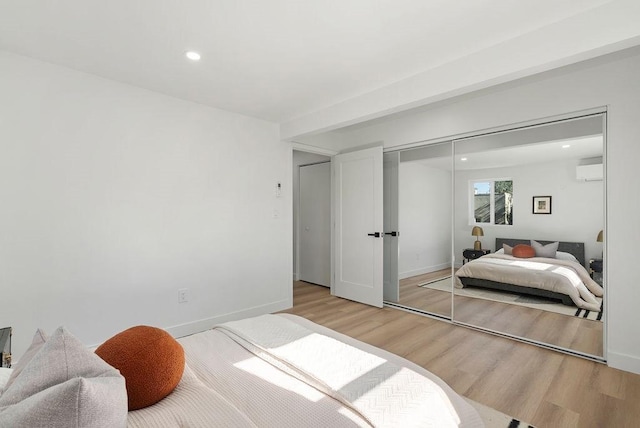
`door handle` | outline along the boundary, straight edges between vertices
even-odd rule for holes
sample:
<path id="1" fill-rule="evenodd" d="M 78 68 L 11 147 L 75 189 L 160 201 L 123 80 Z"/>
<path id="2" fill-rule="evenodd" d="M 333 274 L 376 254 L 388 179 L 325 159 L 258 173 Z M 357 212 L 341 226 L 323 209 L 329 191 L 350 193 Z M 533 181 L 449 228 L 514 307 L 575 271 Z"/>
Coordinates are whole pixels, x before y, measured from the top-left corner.
<path id="1" fill-rule="evenodd" d="M 375 232 L 373 233 L 369 233 L 368 236 L 372 236 L 376 238 L 382 237 L 380 236 L 383 235 L 379 232 Z"/>
<path id="2" fill-rule="evenodd" d="M 393 232 L 386 232 L 383 234 L 388 235 L 395 236 L 399 236 L 400 232 L 396 231 L 391 231 Z"/>

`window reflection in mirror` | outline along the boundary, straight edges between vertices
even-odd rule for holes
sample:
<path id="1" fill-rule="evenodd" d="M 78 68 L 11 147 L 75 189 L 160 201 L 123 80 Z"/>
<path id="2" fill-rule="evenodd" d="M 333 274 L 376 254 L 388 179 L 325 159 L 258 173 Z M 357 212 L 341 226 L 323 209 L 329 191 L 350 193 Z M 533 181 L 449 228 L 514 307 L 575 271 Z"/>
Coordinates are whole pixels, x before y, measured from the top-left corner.
<path id="1" fill-rule="evenodd" d="M 501 179 L 499 180 L 474 180 L 470 181 L 469 206 L 473 208 L 470 214 L 470 224 L 482 224 L 513 225 L 513 181 L 508 179 Z"/>

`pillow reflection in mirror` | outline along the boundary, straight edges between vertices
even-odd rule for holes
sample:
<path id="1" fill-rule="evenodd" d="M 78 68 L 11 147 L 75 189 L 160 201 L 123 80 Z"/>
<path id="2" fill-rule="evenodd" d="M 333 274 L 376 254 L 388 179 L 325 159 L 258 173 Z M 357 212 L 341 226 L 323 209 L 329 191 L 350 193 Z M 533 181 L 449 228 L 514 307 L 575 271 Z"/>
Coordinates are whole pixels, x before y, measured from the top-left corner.
<path id="1" fill-rule="evenodd" d="M 578 263 L 580 262 L 578 260 L 573 254 L 559 251 L 557 251 L 556 254 L 556 258 L 560 260 L 564 260 L 571 261 Z"/>
<path id="2" fill-rule="evenodd" d="M 542 244 L 535 240 L 531 240 L 531 245 L 534 249 L 537 257 L 556 258 L 557 248 L 558 250 L 559 243 L 558 241 L 545 245 Z"/>

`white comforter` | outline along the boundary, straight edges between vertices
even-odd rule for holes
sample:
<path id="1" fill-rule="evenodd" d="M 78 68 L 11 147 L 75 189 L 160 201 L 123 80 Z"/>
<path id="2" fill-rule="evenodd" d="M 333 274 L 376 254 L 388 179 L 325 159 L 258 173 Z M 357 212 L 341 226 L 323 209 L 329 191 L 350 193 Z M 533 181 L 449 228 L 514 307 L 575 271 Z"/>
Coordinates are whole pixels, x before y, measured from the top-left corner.
<path id="1" fill-rule="evenodd" d="M 213 426 L 310 427 L 389 426 L 475 427 L 483 425 L 477 411 L 440 379 L 422 368 L 402 358 L 292 315 L 268 315 L 243 321 L 224 324 L 218 328 L 179 339 L 185 350 L 187 369 L 176 391 L 154 406 L 129 413 L 129 427 L 208 427 Z"/>
<path id="2" fill-rule="evenodd" d="M 600 303 L 595 297 L 603 297 L 603 288 L 590 278 L 589 274 L 583 266 L 576 262 L 558 259 L 537 257 L 523 259 L 503 254 L 489 254 L 463 265 L 456 273 L 455 286 L 459 288 L 463 287 L 460 277 L 470 277 L 523 286 L 542 289 L 568 295 L 577 307 L 598 312 L 600 311 Z"/>

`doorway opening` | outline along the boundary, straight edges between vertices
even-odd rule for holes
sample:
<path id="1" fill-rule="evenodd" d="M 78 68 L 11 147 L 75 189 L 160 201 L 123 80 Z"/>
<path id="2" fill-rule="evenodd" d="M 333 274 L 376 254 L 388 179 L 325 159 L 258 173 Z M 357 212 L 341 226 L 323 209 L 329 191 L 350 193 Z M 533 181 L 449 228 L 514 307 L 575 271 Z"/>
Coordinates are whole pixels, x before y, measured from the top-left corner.
<path id="1" fill-rule="evenodd" d="M 293 150 L 293 183 L 292 187 L 293 195 L 293 280 L 308 282 L 314 284 L 330 287 L 331 253 L 330 249 L 331 235 L 330 227 L 331 203 L 330 157 L 326 155 Z"/>

